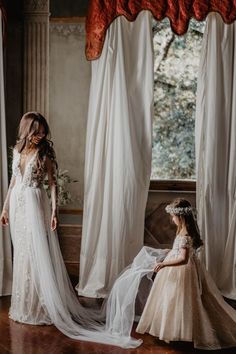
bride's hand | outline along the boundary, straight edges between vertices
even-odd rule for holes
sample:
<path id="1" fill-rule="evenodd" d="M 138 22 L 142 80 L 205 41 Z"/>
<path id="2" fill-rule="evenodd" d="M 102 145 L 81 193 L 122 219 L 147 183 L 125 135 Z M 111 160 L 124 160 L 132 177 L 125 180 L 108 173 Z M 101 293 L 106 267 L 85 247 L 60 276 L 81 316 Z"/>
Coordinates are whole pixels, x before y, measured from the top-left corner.
<path id="1" fill-rule="evenodd" d="M 161 269 L 165 267 L 165 264 L 162 262 L 158 262 L 155 267 L 154 269 L 154 273 L 155 271 L 156 273 Z"/>
<path id="2" fill-rule="evenodd" d="M 5 226 L 9 224 L 9 219 L 7 210 L 3 210 L 1 214 L 0 219 L 2 225 Z"/>
<path id="3" fill-rule="evenodd" d="M 52 214 L 51 221 L 51 230 L 54 231 L 56 230 L 58 223 L 57 218 L 55 214 Z"/>

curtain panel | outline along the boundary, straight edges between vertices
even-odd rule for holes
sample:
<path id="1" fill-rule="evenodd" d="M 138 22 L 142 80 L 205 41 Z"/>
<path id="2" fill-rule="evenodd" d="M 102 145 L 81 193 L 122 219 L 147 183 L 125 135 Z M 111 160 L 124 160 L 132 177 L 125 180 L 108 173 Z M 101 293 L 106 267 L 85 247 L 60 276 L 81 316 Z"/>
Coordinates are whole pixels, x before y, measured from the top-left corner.
<path id="1" fill-rule="evenodd" d="M 123 16 L 130 21 L 134 21 L 138 15 L 143 10 L 149 10 L 157 20 L 161 20 L 168 16 L 172 30 L 177 34 L 181 35 L 187 32 L 189 20 L 193 17 L 200 21 L 204 20 L 209 12 L 217 12 L 221 15 L 224 22 L 228 24 L 233 22 L 236 18 L 236 0 L 150 0 L 90 0 L 86 24 L 86 31 L 87 35 L 86 44 L 86 56 L 88 60 L 92 60 L 98 58 L 101 54 L 107 30 L 111 23 L 119 16 Z"/>
<path id="2" fill-rule="evenodd" d="M 90 93 L 86 143 L 85 170 L 85 183 L 83 229 L 80 262 L 80 274 L 78 291 L 80 295 L 91 297 L 106 297 L 117 276 L 136 256 L 143 244 L 145 210 L 150 180 L 151 168 L 152 134 L 153 100 L 153 47 L 151 14 L 145 10 L 138 17 L 136 21 L 131 23 L 123 17 L 117 18 L 112 24 L 107 32 L 104 47 L 100 58 L 92 62 L 92 77 Z"/>
<path id="3" fill-rule="evenodd" d="M 196 117 L 196 151 L 198 220 L 205 245 L 204 257 L 207 268 L 224 296 L 236 300 L 236 236 L 236 143 L 235 139 L 236 127 L 236 104 L 235 100 L 236 94 L 236 24 L 226 25 L 218 14 L 209 14 L 206 29 L 204 35 L 199 73 L 197 98 Z"/>

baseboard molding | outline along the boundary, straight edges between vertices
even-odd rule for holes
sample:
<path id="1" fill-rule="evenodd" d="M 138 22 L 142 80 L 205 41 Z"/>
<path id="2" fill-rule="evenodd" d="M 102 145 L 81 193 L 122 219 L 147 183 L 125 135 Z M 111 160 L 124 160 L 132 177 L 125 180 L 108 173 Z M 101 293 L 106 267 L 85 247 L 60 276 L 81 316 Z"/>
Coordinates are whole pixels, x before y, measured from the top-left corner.
<path id="1" fill-rule="evenodd" d="M 180 192 L 185 191 L 196 192 L 196 181 L 192 180 L 151 180 L 150 182 L 149 191 L 175 191 Z"/>

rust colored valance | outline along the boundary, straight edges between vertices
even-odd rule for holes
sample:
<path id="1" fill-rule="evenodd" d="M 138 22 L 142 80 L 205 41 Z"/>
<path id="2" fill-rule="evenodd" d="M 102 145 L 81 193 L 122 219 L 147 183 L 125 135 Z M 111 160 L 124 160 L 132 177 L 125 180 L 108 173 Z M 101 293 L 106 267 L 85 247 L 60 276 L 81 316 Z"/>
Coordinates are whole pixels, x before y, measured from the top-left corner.
<path id="1" fill-rule="evenodd" d="M 173 32 L 179 35 L 185 34 L 188 28 L 189 21 L 193 16 L 196 20 L 201 21 L 205 19 L 209 12 L 218 12 L 222 17 L 225 23 L 232 23 L 236 18 L 236 0 L 90 0 L 87 18 L 86 21 L 86 31 L 87 35 L 86 46 L 86 56 L 88 60 L 92 60 L 98 58 L 101 53 L 107 29 L 114 19 L 119 16 L 123 16 L 130 21 L 134 21 L 138 15 L 143 10 L 149 10 L 157 20 L 161 20 L 168 16 Z"/>

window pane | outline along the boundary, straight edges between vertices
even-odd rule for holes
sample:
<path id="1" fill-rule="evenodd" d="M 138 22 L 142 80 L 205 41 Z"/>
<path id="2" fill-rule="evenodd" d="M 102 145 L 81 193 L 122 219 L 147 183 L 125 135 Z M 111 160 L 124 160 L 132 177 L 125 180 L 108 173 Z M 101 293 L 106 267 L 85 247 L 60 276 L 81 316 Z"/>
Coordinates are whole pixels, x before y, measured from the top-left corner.
<path id="1" fill-rule="evenodd" d="M 195 140 L 194 136 L 197 80 L 201 46 L 205 26 L 205 22 L 199 22 L 191 20 L 187 34 L 183 36 L 177 36 L 171 31 L 169 20 L 166 19 L 161 22 L 153 22 L 153 29 L 154 51 L 154 113 L 153 138 L 152 179 L 195 179 Z"/>

